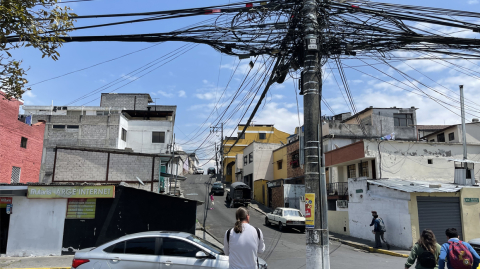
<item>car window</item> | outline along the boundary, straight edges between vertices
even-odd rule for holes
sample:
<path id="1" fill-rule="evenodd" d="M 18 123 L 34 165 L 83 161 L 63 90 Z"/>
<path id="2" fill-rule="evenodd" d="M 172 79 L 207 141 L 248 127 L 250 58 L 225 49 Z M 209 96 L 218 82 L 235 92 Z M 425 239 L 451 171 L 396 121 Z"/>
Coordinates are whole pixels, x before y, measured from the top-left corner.
<path id="1" fill-rule="evenodd" d="M 125 241 L 123 241 L 118 243 L 117 243 L 108 247 L 103 250 L 108 253 L 123 254 L 125 249 Z"/>
<path id="2" fill-rule="evenodd" d="M 300 211 L 294 210 L 285 210 L 284 213 L 285 216 L 303 217 L 302 213 Z"/>
<path id="3" fill-rule="evenodd" d="M 162 255 L 170 256 L 191 257 L 195 257 L 197 252 L 202 250 L 201 249 L 192 244 L 185 241 L 179 239 L 169 238 L 165 237 L 167 238 L 163 238 L 162 249 Z"/>
<path id="4" fill-rule="evenodd" d="M 199 244 L 213 252 L 220 255 L 224 255 L 224 253 L 222 249 L 203 239 L 193 235 L 186 238 L 198 244 Z"/>
<path id="5" fill-rule="evenodd" d="M 125 254 L 134 254 L 151 255 L 155 255 L 155 241 L 156 243 L 155 237 L 149 237 L 145 238 L 139 238 L 128 240 L 126 242 L 125 250 Z"/>
<path id="6" fill-rule="evenodd" d="M 279 210 L 277 213 L 277 215 L 282 216 L 282 210 Z"/>
<path id="7" fill-rule="evenodd" d="M 278 209 L 274 210 L 274 212 L 272 214 L 276 215 L 278 213 Z"/>

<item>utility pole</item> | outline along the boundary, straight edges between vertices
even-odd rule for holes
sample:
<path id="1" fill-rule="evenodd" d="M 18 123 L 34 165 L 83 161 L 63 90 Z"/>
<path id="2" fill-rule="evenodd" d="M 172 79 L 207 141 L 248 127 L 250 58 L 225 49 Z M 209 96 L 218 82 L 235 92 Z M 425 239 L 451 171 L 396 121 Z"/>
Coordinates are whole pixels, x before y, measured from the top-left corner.
<path id="1" fill-rule="evenodd" d="M 461 114 L 462 131 L 463 149 L 463 159 L 466 160 L 467 160 L 467 154 L 466 135 L 465 116 L 464 102 L 464 98 L 463 85 L 460 85 L 459 88 L 460 88 Z M 466 167 L 466 163 L 462 163 L 465 165 Z"/>
<path id="2" fill-rule="evenodd" d="M 306 269 L 330 269 L 329 256 L 329 243 L 327 217 L 326 190 L 325 171 L 322 160 L 322 152 L 320 116 L 321 115 L 320 104 L 322 86 L 321 83 L 321 59 L 319 52 L 321 41 L 320 36 L 324 18 L 318 18 L 317 13 L 317 4 L 316 0 L 303 0 L 304 5 L 302 10 L 303 20 L 303 30 L 305 46 L 305 60 L 301 78 L 302 84 L 301 86 L 304 94 L 304 116 L 305 170 L 305 194 L 311 198 L 312 205 L 312 222 L 307 219 L 306 240 Z"/>
<path id="3" fill-rule="evenodd" d="M 220 164 L 221 170 L 221 171 L 219 170 L 218 165 L 217 157 L 216 155 L 217 170 L 216 169 L 217 173 L 215 174 L 220 174 L 222 182 L 223 182 L 223 166 L 224 154 L 224 150 L 223 143 L 224 145 L 223 136 L 223 128 L 224 124 L 222 122 L 220 127 L 216 126 L 211 126 L 211 131 L 209 132 L 218 132 L 218 129 L 222 130 L 221 131 L 221 142 L 220 149 L 221 155 L 220 159 L 221 165 Z M 216 154 L 217 154 L 217 148 L 215 147 Z"/>
<path id="4" fill-rule="evenodd" d="M 223 173 L 224 155 L 224 144 L 223 127 L 224 125 L 222 121 L 221 126 L 221 146 L 220 144 L 221 156 L 220 163 L 221 171 L 218 171 L 217 169 L 217 173 L 220 174 L 222 184 L 224 182 Z"/>
<path id="5" fill-rule="evenodd" d="M 215 147 L 215 153 L 216 169 L 216 174 L 217 174 L 219 170 L 218 169 L 219 166 L 218 161 L 218 152 L 219 154 L 218 149 L 216 145 L 216 141 L 214 145 Z M 208 172 L 207 173 L 208 175 Z"/>

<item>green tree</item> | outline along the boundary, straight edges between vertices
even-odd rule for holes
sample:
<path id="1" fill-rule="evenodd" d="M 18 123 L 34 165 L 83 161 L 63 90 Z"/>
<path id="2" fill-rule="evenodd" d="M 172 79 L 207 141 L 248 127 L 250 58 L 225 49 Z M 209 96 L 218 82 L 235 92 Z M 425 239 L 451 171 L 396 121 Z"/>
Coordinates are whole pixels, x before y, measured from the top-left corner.
<path id="1" fill-rule="evenodd" d="M 42 59 L 46 56 L 56 61 L 60 55 L 57 49 L 62 46 L 63 38 L 67 36 L 67 33 L 73 29 L 73 25 L 75 14 L 70 12 L 71 8 L 59 6 L 56 0 L 0 0 L 0 89 L 6 93 L 5 98 L 21 98 L 24 92 L 32 89 L 26 87 L 28 82 L 26 78 L 26 71 L 21 66 L 22 61 L 14 60 L 10 52 L 15 49 L 32 46 L 42 52 Z M 18 41 L 11 42 L 6 38 L 18 38 Z"/>

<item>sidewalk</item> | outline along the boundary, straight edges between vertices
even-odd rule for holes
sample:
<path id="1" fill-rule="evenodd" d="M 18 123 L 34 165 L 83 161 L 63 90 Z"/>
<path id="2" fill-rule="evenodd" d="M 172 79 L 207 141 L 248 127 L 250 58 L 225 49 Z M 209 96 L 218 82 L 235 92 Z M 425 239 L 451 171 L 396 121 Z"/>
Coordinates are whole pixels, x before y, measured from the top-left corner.
<path id="1" fill-rule="evenodd" d="M 222 249 L 223 249 L 223 243 L 221 242 L 215 237 L 206 230 L 205 236 L 205 240 L 209 242 Z M 197 237 L 203 238 L 203 226 L 197 221 L 196 225 L 196 229 L 195 234 Z"/>
<path id="2" fill-rule="evenodd" d="M 371 241 L 346 235 L 338 234 L 330 232 L 330 240 L 340 242 L 355 248 L 366 250 L 366 251 L 380 253 L 393 256 L 402 257 L 408 257 L 411 251 L 392 246 L 391 250 L 379 249 L 373 248 L 374 244 L 374 241 Z M 255 201 L 251 201 L 253 202 L 248 206 L 258 212 L 265 215 L 274 211 L 266 206 Z M 373 240 L 373 233 L 372 238 Z"/>

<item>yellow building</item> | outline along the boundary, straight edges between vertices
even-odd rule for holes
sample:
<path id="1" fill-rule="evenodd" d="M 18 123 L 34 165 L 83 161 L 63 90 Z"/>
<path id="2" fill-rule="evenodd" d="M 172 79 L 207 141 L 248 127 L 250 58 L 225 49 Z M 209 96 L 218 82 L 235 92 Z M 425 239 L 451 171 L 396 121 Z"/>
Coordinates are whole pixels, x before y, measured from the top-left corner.
<path id="1" fill-rule="evenodd" d="M 227 137 L 224 143 L 224 152 L 223 169 L 226 182 L 235 182 L 235 171 L 236 173 L 235 161 L 238 154 L 243 154 L 243 150 L 251 143 L 255 141 L 262 143 L 281 143 L 286 144 L 289 134 L 281 131 L 275 128 L 274 125 L 269 125 L 256 124 L 248 126 L 244 134 L 234 147 L 232 147 L 238 137 Z M 239 136 L 245 127 L 245 125 L 243 124 L 239 124 L 237 132 Z"/>
<path id="2" fill-rule="evenodd" d="M 273 152 L 273 179 L 275 180 L 288 178 L 287 173 L 287 166 L 288 168 L 287 159 L 287 147 L 286 145 L 274 151 Z"/>

